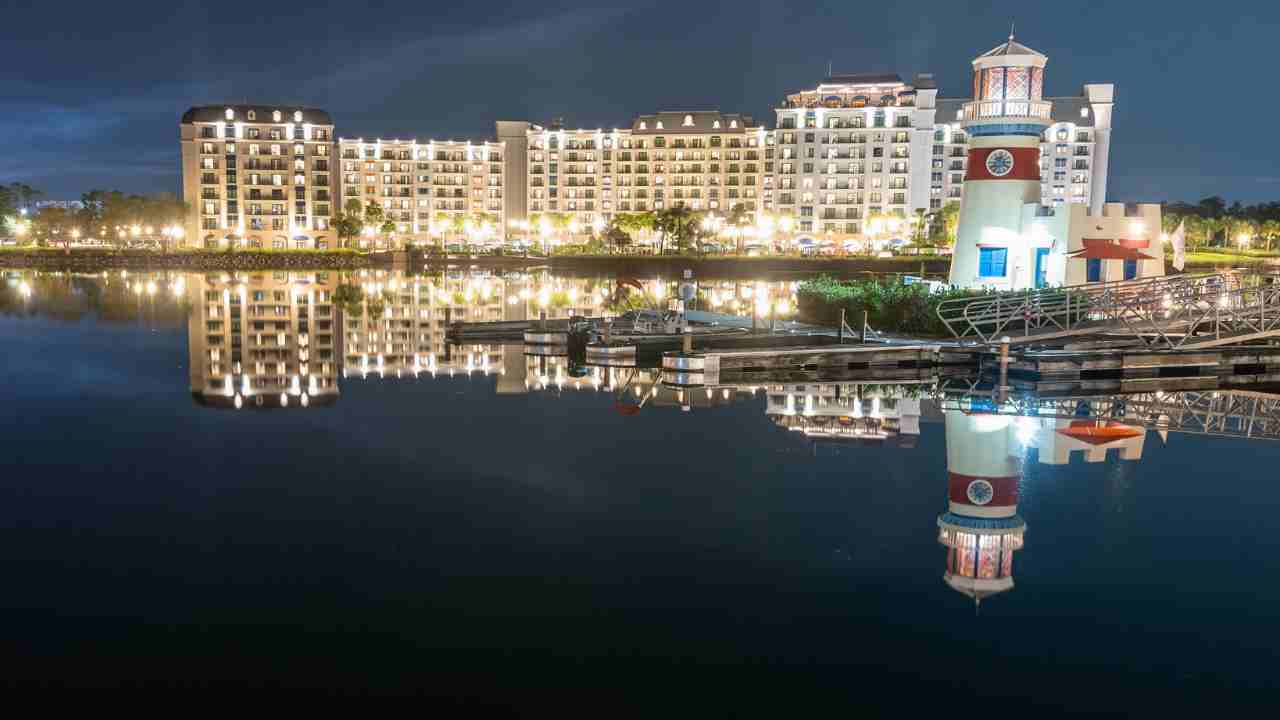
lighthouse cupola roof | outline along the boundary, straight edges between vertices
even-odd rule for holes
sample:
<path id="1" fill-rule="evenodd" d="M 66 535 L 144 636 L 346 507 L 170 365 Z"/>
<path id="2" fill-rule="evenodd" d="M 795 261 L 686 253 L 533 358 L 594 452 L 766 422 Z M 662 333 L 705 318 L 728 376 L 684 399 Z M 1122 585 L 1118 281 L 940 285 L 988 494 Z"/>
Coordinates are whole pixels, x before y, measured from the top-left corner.
<path id="1" fill-rule="evenodd" d="M 1047 56 L 1016 41 L 1012 31 L 1006 42 L 999 45 L 985 53 L 980 55 L 978 59 L 1000 57 L 1009 57 L 1028 56 L 1041 58 L 1047 60 Z"/>

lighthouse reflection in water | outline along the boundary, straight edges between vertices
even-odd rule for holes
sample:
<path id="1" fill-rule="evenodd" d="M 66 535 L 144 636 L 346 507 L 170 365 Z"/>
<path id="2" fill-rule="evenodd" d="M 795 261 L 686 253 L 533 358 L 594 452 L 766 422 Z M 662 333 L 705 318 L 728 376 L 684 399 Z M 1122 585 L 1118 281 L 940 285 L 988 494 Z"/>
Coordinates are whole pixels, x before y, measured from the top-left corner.
<path id="1" fill-rule="evenodd" d="M 1073 455 L 1083 455 L 1085 462 L 1103 462 L 1110 450 L 1117 450 L 1122 462 L 1141 459 L 1146 429 L 1105 420 L 1049 418 L 997 414 L 989 401 L 967 398 L 944 410 L 948 500 L 947 510 L 938 517 L 938 541 L 947 549 L 944 581 L 952 588 L 979 603 L 986 597 L 1014 588 L 1014 554 L 1023 548 L 1028 523 L 1018 514 L 1019 495 L 1023 485 L 1025 464 L 1033 459 L 1041 463 L 1059 465 L 1069 463 Z"/>

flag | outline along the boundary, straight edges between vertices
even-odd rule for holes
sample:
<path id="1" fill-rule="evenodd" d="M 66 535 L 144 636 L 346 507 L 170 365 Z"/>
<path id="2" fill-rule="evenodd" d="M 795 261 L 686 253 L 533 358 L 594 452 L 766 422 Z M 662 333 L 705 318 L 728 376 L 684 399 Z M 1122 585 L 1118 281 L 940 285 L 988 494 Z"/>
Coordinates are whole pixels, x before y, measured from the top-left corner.
<path id="1" fill-rule="evenodd" d="M 1178 271 L 1182 271 L 1185 265 L 1185 220 L 1182 220 L 1173 234 L 1171 234 L 1169 239 L 1174 252 L 1173 264 L 1173 268 Z"/>

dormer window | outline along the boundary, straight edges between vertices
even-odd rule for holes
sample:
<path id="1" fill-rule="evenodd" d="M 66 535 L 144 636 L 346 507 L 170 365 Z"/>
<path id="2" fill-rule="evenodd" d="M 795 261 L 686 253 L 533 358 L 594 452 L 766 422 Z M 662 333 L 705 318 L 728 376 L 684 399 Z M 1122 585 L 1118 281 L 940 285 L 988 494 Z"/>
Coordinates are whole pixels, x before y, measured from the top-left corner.
<path id="1" fill-rule="evenodd" d="M 281 122 L 282 115 L 280 111 L 277 110 L 273 112 L 272 117 L 273 122 Z"/>
<path id="2" fill-rule="evenodd" d="M 294 122 L 298 123 L 302 122 L 302 115 L 301 111 L 295 111 L 294 116 Z"/>
<path id="3" fill-rule="evenodd" d="M 721 124 L 719 120 L 715 120 L 714 122 L 713 120 L 713 128 L 715 129 L 719 129 L 721 128 Z"/>
<path id="4" fill-rule="evenodd" d="M 692 127 L 694 124 L 692 116 L 688 114 L 684 116 L 682 125 L 685 127 Z"/>
<path id="5" fill-rule="evenodd" d="M 225 119 L 229 121 L 234 120 L 234 110 L 231 108 L 227 108 L 225 111 Z"/>
<path id="6" fill-rule="evenodd" d="M 662 121 L 657 121 L 656 124 L 656 129 L 660 130 L 664 129 L 664 125 Z"/>
<path id="7" fill-rule="evenodd" d="M 731 120 L 730 124 L 730 128 L 733 129 L 737 129 L 738 125 L 736 120 Z"/>
<path id="8" fill-rule="evenodd" d="M 956 119 L 958 120 L 962 119 L 962 109 L 958 109 L 956 112 Z"/>
<path id="9" fill-rule="evenodd" d="M 642 130 L 646 130 L 647 128 L 647 124 L 644 120 L 639 123 L 639 129 Z"/>
<path id="10" fill-rule="evenodd" d="M 1083 118 L 1087 118 L 1089 113 L 1089 109 L 1086 107 L 1082 107 L 1080 112 L 1080 116 Z"/>
<path id="11" fill-rule="evenodd" d="M 256 118 L 256 112 L 250 109 L 247 113 L 247 119 L 250 121 L 254 121 Z"/>

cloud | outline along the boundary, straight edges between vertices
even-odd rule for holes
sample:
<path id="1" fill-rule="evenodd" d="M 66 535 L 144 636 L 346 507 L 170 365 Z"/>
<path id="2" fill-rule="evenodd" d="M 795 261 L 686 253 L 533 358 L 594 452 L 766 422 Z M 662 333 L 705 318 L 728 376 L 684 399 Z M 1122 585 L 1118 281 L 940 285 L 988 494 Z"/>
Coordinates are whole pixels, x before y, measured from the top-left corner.
<path id="1" fill-rule="evenodd" d="M 531 53 L 560 49 L 573 38 L 600 31 L 621 19 L 627 10 L 620 8 L 596 8 L 523 21 L 503 26 L 429 35 L 389 49 L 382 46 L 371 46 L 369 51 L 340 63 L 337 70 L 302 85 L 302 94 L 310 96 L 328 95 L 331 90 L 343 97 L 358 102 L 361 94 L 366 96 L 382 94 L 400 81 L 432 66 L 470 64 L 527 63 Z"/>

